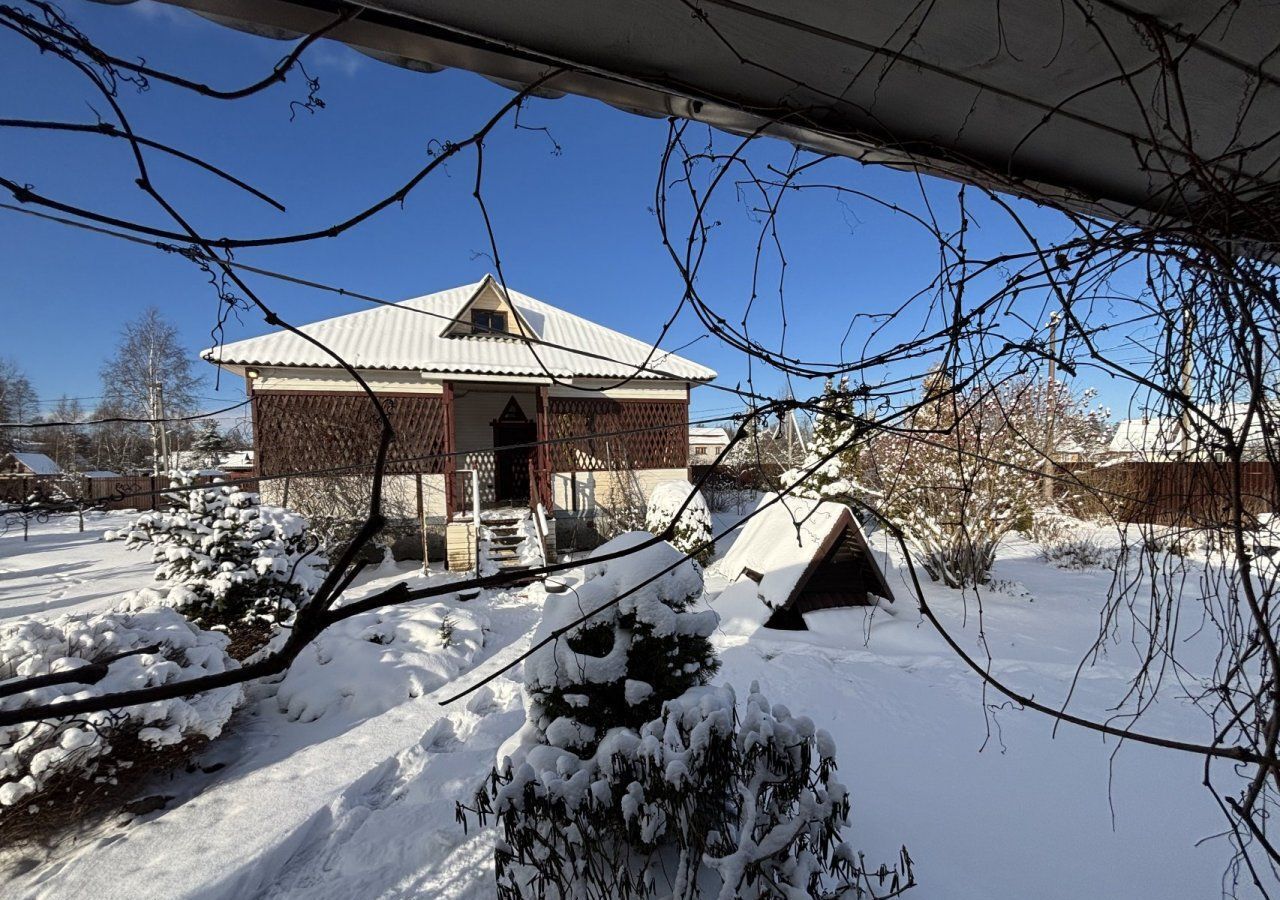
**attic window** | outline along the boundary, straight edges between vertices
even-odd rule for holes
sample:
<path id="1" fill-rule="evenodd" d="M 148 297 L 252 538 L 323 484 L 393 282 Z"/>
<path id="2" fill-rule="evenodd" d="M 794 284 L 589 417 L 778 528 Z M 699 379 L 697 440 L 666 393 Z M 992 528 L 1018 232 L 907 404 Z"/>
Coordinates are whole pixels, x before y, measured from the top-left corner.
<path id="1" fill-rule="evenodd" d="M 480 334 L 507 334 L 507 320 L 506 313 L 501 311 L 478 309 L 471 309 L 471 321 L 473 333 Z"/>

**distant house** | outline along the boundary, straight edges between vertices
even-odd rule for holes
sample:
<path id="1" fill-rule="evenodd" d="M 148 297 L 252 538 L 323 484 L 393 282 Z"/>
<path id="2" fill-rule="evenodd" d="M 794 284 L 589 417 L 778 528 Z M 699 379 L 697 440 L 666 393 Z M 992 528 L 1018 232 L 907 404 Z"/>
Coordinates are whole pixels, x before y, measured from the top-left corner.
<path id="1" fill-rule="evenodd" d="M 1121 421 L 1109 445 L 1108 454 L 1112 460 L 1147 462 L 1193 461 L 1219 457 L 1220 451 L 1202 445 L 1204 440 L 1216 437 L 1200 421 L 1192 422 L 1189 429 L 1191 439 L 1183 440 L 1188 431 L 1179 418 L 1146 415 Z M 1249 404 L 1229 403 L 1209 407 L 1205 411 L 1215 425 L 1227 426 L 1237 438 L 1246 436 L 1245 457 L 1259 459 L 1265 455 L 1264 436 L 1256 415 L 1249 417 Z"/>
<path id="2" fill-rule="evenodd" d="M 730 582 L 714 603 L 724 626 L 732 630 L 736 624 L 762 622 L 764 627 L 791 630 L 807 629 L 803 615 L 825 609 L 875 604 L 877 597 L 893 603 L 893 595 L 859 525 L 848 507 L 834 502 L 788 497 L 776 502 L 777 494 L 764 494 L 754 514 L 723 559 L 715 564 L 712 573 Z"/>
<path id="3" fill-rule="evenodd" d="M 688 431 L 689 435 L 689 457 L 690 465 L 711 465 L 723 450 L 729 446 L 730 438 L 726 429 L 717 427 L 690 427 Z"/>
<path id="4" fill-rule="evenodd" d="M 0 461 L 0 474 L 45 477 L 64 475 L 63 471 L 53 459 L 44 453 L 25 451 L 13 451 L 6 454 Z"/>
<path id="5" fill-rule="evenodd" d="M 372 469 L 379 433 L 378 419 L 358 384 L 334 357 L 350 363 L 382 399 L 395 430 L 383 489 L 390 518 L 446 525 L 470 520 L 472 472 L 482 507 L 530 510 L 540 505 L 551 518 L 589 519 L 647 495 L 657 483 L 688 476 L 688 410 L 690 389 L 716 377 L 712 370 L 500 285 L 491 275 L 479 282 L 302 326 L 304 337 L 282 330 L 204 351 L 203 358 L 245 378 L 252 401 L 255 470 L 265 501 L 300 506 L 300 495 L 324 489 L 329 479 L 356 478 Z"/>
<path id="6" fill-rule="evenodd" d="M 221 461 L 218 466 L 223 472 L 233 473 L 252 472 L 254 465 L 254 453 L 251 449 L 241 451 L 226 451 L 221 454 Z"/>

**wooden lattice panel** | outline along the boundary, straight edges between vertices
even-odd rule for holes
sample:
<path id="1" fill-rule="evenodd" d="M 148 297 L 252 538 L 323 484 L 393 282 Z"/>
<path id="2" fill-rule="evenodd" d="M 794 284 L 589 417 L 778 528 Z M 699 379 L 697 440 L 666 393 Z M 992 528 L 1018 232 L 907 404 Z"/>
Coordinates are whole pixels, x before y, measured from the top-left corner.
<path id="1" fill-rule="evenodd" d="M 258 474 L 265 477 L 352 467 L 349 474 L 370 473 L 375 460 L 381 430 L 380 421 L 367 396 L 355 393 L 265 392 L 254 395 L 255 435 Z M 442 398 L 430 395 L 380 395 L 396 434 L 388 452 L 387 474 L 439 474 L 446 471 L 445 415 Z"/>
<path id="2" fill-rule="evenodd" d="M 612 400 L 605 398 L 548 398 L 548 410 L 551 465 L 554 471 L 600 471 L 622 468 L 647 469 L 687 467 L 687 401 Z"/>

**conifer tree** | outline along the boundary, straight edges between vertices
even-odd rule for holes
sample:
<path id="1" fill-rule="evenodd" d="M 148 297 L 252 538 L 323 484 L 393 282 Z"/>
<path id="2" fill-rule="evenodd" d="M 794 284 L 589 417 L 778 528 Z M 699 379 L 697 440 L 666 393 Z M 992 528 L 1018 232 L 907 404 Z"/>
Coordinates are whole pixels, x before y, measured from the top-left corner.
<path id="1" fill-rule="evenodd" d="M 808 454 L 800 467 L 785 472 L 781 479 L 785 487 L 795 486 L 795 493 L 800 496 L 846 502 L 866 497 L 867 490 L 860 481 L 862 470 L 862 443 L 850 440 L 858 434 L 860 418 L 855 410 L 855 396 L 849 387 L 847 378 L 842 378 L 837 386 L 828 379 L 818 405 L 820 409 L 815 418 L 813 435 Z"/>
<path id="2" fill-rule="evenodd" d="M 221 456 L 226 448 L 226 442 L 219 430 L 217 422 L 210 419 L 203 422 L 192 444 L 192 449 L 196 451 L 205 465 L 215 469 L 221 460 Z"/>
<path id="3" fill-rule="evenodd" d="M 683 553 L 691 553 L 700 564 L 707 564 L 715 553 L 715 545 L 711 541 L 713 533 L 710 511 L 702 495 L 696 492 L 692 484 L 683 480 L 674 480 L 658 484 L 651 494 L 646 508 L 645 529 L 655 535 L 663 534 L 674 519 L 675 525 L 669 542 Z"/>
<path id="4" fill-rule="evenodd" d="M 167 601 L 204 628 L 255 620 L 282 622 L 290 618 L 296 606 L 309 596 L 309 579 L 315 566 L 324 564 L 308 547 L 305 519 L 280 510 L 269 519 L 263 516 L 258 495 L 227 483 L 215 483 L 203 488 L 174 492 L 172 509 L 142 514 L 127 532 L 115 536 L 125 538 L 127 546 L 151 545 L 156 566 L 155 579 L 172 585 Z"/>

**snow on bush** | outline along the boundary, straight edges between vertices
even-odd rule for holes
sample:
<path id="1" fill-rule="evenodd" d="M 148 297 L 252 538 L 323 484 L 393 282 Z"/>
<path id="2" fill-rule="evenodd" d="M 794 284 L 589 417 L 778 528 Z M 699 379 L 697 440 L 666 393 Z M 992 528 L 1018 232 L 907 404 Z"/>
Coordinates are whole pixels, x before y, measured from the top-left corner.
<path id="1" fill-rule="evenodd" d="M 86 669 L 90 678 L 101 674 L 93 663 L 138 650 L 108 663 L 104 677 L 91 684 L 76 682 L 49 685 L 0 699 L 0 709 L 7 710 L 135 690 L 222 672 L 238 664 L 226 654 L 227 637 L 198 629 L 172 609 L 155 608 L 134 612 L 69 615 L 47 622 L 28 620 L 0 626 L 0 681 Z M 218 736 L 241 698 L 241 687 L 230 686 L 183 698 L 164 700 L 114 710 L 0 728 L 0 815 L 21 803 L 24 809 L 39 803 L 42 795 L 75 781 L 92 790 L 93 784 L 116 780 L 124 768 L 146 768 L 146 758 L 121 759 L 117 744 L 137 742 L 145 752 Z"/>
<path id="2" fill-rule="evenodd" d="M 482 614 L 438 603 L 425 606 L 407 605 L 363 613 L 333 625 L 316 638 L 293 663 L 276 691 L 280 709 L 290 719 L 308 722 L 336 712 L 356 721 L 374 716 L 410 699 L 432 692 L 468 669 L 483 644 L 488 621 Z"/>
<path id="3" fill-rule="evenodd" d="M 1027 380 L 1010 380 L 991 388 L 954 389 L 946 377 L 936 372 L 927 385 L 924 401 L 909 421 L 910 429 L 880 434 L 873 443 L 872 463 L 881 493 L 879 512 L 902 529 L 915 556 L 932 579 L 956 588 L 988 582 L 999 543 L 1008 533 L 1030 521 L 1041 496 L 1038 474 L 1044 455 L 1029 437 L 1044 433 L 1035 385 Z"/>
<path id="4" fill-rule="evenodd" d="M 754 684 L 741 719 L 731 688 L 704 686 L 719 664 L 707 639 L 717 620 L 713 612 L 688 610 L 701 591 L 700 571 L 671 546 L 661 544 L 616 560 L 589 563 L 566 576 L 569 592 L 546 596 L 546 614 L 534 640 L 539 641 L 674 564 L 676 568 L 531 654 L 524 667 L 528 721 L 505 760 L 476 795 L 474 807 L 459 806 L 459 817 L 497 818 L 503 834 L 494 854 L 498 896 L 505 898 L 695 897 L 705 888 L 724 898 L 862 896 L 863 869 L 840 835 L 849 811 L 847 792 L 834 778 L 834 742 L 809 721 L 765 700 Z M 595 556 L 636 546 L 647 535 L 624 535 L 597 549 Z"/>
<path id="5" fill-rule="evenodd" d="M 646 509 L 645 529 L 653 534 L 661 534 L 679 515 L 670 543 L 683 553 L 692 553 L 699 562 L 706 563 L 713 557 L 715 548 L 713 543 L 709 543 L 713 535 L 710 512 L 704 499 L 689 482 L 682 480 L 673 480 L 658 484 L 651 493 Z M 681 514 L 680 509 L 692 493 L 692 499 Z"/>
<path id="6" fill-rule="evenodd" d="M 1119 550 L 1106 545 L 1089 532 L 1087 523 L 1065 514 L 1053 507 L 1047 507 L 1037 511 L 1027 536 L 1038 545 L 1041 558 L 1059 568 L 1080 570 L 1099 567 L 1112 568 L 1119 562 Z"/>
<path id="7" fill-rule="evenodd" d="M 323 576 L 324 561 L 308 544 L 306 519 L 286 510 L 261 506 L 257 493 L 246 492 L 234 484 L 219 483 L 175 494 L 174 508 L 142 514 L 127 531 L 106 534 L 107 539 L 124 538 L 128 547 L 152 546 L 156 580 L 170 583 L 169 591 L 150 593 L 137 599 L 175 607 L 201 626 L 226 625 L 255 620 L 287 621 L 298 606 L 311 596 Z"/>
<path id="8" fill-rule="evenodd" d="M 566 576 L 573 589 L 564 595 L 546 595 L 543 620 L 534 642 L 650 579 L 669 565 L 675 568 L 577 626 L 563 638 L 539 649 L 523 663 L 531 741 L 543 741 L 588 754 L 608 728 L 623 724 L 636 727 L 656 715 L 663 701 L 707 680 L 720 665 L 708 639 L 718 619 L 713 611 L 690 612 L 690 607 L 702 594 L 702 578 L 697 566 L 666 542 L 605 562 L 597 558 L 653 539 L 648 533 L 632 531 L 596 548 L 585 565 Z"/>

